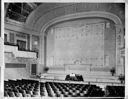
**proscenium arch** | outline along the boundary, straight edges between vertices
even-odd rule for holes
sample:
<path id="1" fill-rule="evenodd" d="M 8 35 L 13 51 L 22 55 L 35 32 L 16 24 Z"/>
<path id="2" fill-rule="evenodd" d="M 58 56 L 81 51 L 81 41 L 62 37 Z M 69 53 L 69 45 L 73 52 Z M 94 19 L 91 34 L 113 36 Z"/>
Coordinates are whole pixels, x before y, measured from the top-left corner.
<path id="1" fill-rule="evenodd" d="M 92 11 L 88 12 L 84 12 L 72 14 L 61 16 L 53 19 L 49 21 L 43 26 L 42 26 L 40 34 L 41 33 L 45 33 L 47 29 L 48 28 L 53 25 L 63 21 L 66 21 L 74 19 L 83 18 L 95 18 L 96 17 L 101 18 L 105 18 L 111 20 L 116 24 L 114 25 L 121 25 L 122 27 L 122 23 L 119 17 L 114 14 L 108 12 L 96 11 Z"/>
<path id="2" fill-rule="evenodd" d="M 43 34 L 41 34 L 45 43 L 44 46 L 44 54 L 45 52 L 44 57 L 44 66 L 46 66 L 46 55 L 47 57 L 46 52 L 46 37 L 47 29 L 52 26 L 58 23 L 70 20 L 85 18 L 95 18 L 95 17 L 99 18 L 103 18 L 108 19 L 114 22 L 116 29 L 116 37 L 117 35 L 118 34 L 120 30 L 122 30 L 123 26 L 123 25 L 119 17 L 112 13 L 99 11 L 89 11 L 91 12 L 86 12 L 71 14 L 58 17 L 54 18 L 55 19 L 49 20 L 43 27 L 42 25 L 41 32 L 39 32 Z M 116 67 L 118 67 L 119 63 L 118 62 L 120 54 L 119 49 L 119 47 L 117 45 L 117 37 L 116 39 Z M 117 69 L 115 70 L 118 71 Z M 120 31 L 122 32 L 124 31 Z"/>

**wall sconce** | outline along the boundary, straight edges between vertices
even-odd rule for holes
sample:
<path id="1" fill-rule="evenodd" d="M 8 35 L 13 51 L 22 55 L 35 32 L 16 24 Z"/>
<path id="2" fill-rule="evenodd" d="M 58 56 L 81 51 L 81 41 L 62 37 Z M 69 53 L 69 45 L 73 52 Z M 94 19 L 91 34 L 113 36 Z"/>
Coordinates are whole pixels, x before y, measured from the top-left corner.
<path id="1" fill-rule="evenodd" d="M 36 41 L 34 41 L 34 45 L 38 45 L 38 42 Z"/>
<path id="2" fill-rule="evenodd" d="M 106 28 L 110 28 L 110 23 L 108 21 L 106 24 Z"/>

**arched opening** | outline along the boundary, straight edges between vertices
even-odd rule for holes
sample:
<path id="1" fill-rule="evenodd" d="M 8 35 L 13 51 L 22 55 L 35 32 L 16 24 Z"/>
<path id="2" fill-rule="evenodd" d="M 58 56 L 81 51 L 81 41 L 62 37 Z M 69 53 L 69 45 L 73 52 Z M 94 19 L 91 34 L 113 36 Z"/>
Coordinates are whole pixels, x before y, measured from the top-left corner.
<path id="1" fill-rule="evenodd" d="M 48 66 L 50 64 L 46 64 L 49 63 L 52 65 L 58 65 L 63 64 L 64 69 L 65 71 L 65 64 L 73 64 L 76 60 L 81 62 L 84 59 L 80 57 L 78 59 L 70 58 L 74 61 L 67 63 L 65 63 L 66 58 L 58 59 L 58 61 L 61 60 L 63 60 L 63 62 L 59 64 L 56 64 L 55 61 L 55 56 L 53 55 L 49 56 L 52 58 L 48 59 L 48 50 L 49 50 L 47 46 L 48 43 L 47 34 L 50 28 L 52 32 L 55 31 L 50 27 L 55 27 L 58 23 L 60 26 L 63 22 L 66 25 L 65 23 L 68 21 L 70 22 L 70 21 L 86 19 L 88 20 L 88 18 L 92 18 L 93 20 L 97 20 L 97 18 L 101 19 L 103 21 L 99 22 L 101 21 L 97 22 L 100 23 L 104 22 L 105 29 L 104 30 L 108 32 L 108 33 L 104 33 L 106 34 L 106 36 L 104 37 L 103 37 L 105 43 L 108 40 L 108 43 L 103 47 L 107 47 L 105 49 L 110 47 L 112 48 L 113 46 L 113 49 L 107 49 L 109 54 L 109 55 L 105 53 L 105 51 L 104 49 L 102 50 L 103 52 L 102 56 L 104 56 L 100 59 L 102 59 L 102 65 L 97 63 L 96 62 L 97 66 L 103 67 L 102 66 L 106 68 L 104 69 L 100 69 L 100 71 L 110 71 L 111 68 L 114 67 L 117 69 L 116 72 L 118 72 L 118 71 L 117 66 L 118 68 L 119 63 L 117 63 L 117 60 L 119 60 L 119 52 L 118 48 L 119 48 L 117 41 L 117 37 L 118 31 L 116 30 L 120 29 L 119 30 L 123 27 L 119 27 L 123 25 L 122 24 L 120 20 L 116 15 L 106 12 L 99 12 L 99 11 L 94 12 L 96 11 L 92 12 L 87 12 L 75 14 L 67 15 L 60 17 L 54 19 L 50 21 L 44 26 L 42 28 L 43 35 L 45 35 L 44 44 L 44 66 Z M 107 38 L 107 34 L 109 35 L 109 32 L 110 32 L 110 36 L 112 33 L 116 33 L 112 35 L 115 38 L 109 37 L 108 37 Z M 93 66 L 92 63 L 88 63 L 90 69 L 90 71 Z M 112 40 L 113 38 L 113 44 L 109 45 L 110 42 L 109 41 Z M 94 57 L 89 57 L 89 62 L 91 58 L 91 62 Z M 88 60 L 87 56 L 84 58 Z M 86 63 L 79 63 L 82 64 L 88 64 L 85 62 Z M 70 51 L 74 49 L 69 49 Z M 80 46 L 84 46 L 86 45 L 82 45 Z M 54 49 L 52 48 L 52 50 L 56 50 Z M 113 52 L 113 56 L 111 56 L 112 54 Z M 105 65 L 107 65 L 107 69 L 106 67 Z M 93 43 L 92 43 L 92 44 L 96 45 Z M 104 42 L 103 46 L 105 44 Z M 98 58 L 96 57 L 95 57 L 96 59 Z M 110 52 L 108 51 L 111 50 Z M 64 52 L 59 52 L 62 53 Z M 96 70 L 95 68 L 94 71 Z M 120 31 L 122 32 L 124 31 Z M 98 46 L 97 44 L 96 46 Z M 92 49 L 94 49 L 93 47 Z M 70 53 L 69 51 L 68 53 Z M 100 61 L 99 63 L 101 63 Z M 95 21 L 94 22 L 95 24 Z M 114 29 L 111 29 L 112 28 Z M 116 60 L 113 60 L 114 59 Z M 49 61 L 50 59 L 50 62 Z M 105 40 L 106 39 L 106 41 Z"/>

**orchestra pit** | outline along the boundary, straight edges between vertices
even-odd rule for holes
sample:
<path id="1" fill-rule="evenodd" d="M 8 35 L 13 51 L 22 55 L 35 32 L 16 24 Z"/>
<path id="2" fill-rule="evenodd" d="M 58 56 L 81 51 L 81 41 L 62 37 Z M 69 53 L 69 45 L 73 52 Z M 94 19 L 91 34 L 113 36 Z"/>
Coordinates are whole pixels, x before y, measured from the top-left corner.
<path id="1" fill-rule="evenodd" d="M 62 97 L 67 98 L 98 98 L 123 99 L 125 96 L 125 35 L 125 3 L 53 3 L 35 2 L 31 3 L 27 2 L 9 2 L 11 3 L 4 2 L 4 38 L 1 34 L 0 41 L 2 47 L 2 41 L 4 49 L 3 55 L 4 62 L 1 62 L 0 70 L 3 75 L 3 79 L 1 78 L 1 90 L 5 98 L 26 97 L 52 98 Z"/>

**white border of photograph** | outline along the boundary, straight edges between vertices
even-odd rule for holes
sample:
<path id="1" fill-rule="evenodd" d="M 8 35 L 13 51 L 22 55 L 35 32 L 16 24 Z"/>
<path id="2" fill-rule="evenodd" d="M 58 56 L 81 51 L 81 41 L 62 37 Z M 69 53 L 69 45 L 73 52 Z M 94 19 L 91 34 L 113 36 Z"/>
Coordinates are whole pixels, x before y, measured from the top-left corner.
<path id="1" fill-rule="evenodd" d="M 125 97 L 128 98 L 128 71 L 127 73 L 128 69 L 128 65 L 127 67 L 128 63 L 127 64 L 128 60 L 128 47 L 127 49 L 128 45 L 128 39 L 127 34 L 128 30 L 127 25 L 128 27 L 128 0 L 2 0 L 1 3 L 1 38 L 4 39 L 4 15 L 5 17 L 4 4 L 6 2 L 43 2 L 41 3 L 45 2 L 49 2 L 48 3 L 52 2 L 63 3 L 70 3 L 79 2 L 83 3 L 81 2 L 86 3 L 86 2 L 89 3 L 97 3 L 95 2 L 102 3 L 124 3 L 125 1 Z M 3 89 L 4 82 L 2 83 L 0 83 L 1 85 L 0 94 L 2 91 L 2 94 L 4 90 Z M 4 71 L 2 73 L 2 75 L 0 75 L 1 76 L 1 80 L 0 82 L 4 81 Z M 3 61 L 2 67 L 2 71 L 3 69 L 4 70 L 4 63 Z M 4 57 L 3 58 L 2 62 L 3 60 L 4 61 Z M 37 98 L 39 97 L 35 98 L 35 99 L 39 99 Z M 4 52 L 3 50 L 2 52 Z M 3 53 L 2 55 L 4 55 Z M 27 99 L 29 99 L 28 97 Z M 3 49 L 4 51 L 4 48 Z"/>

